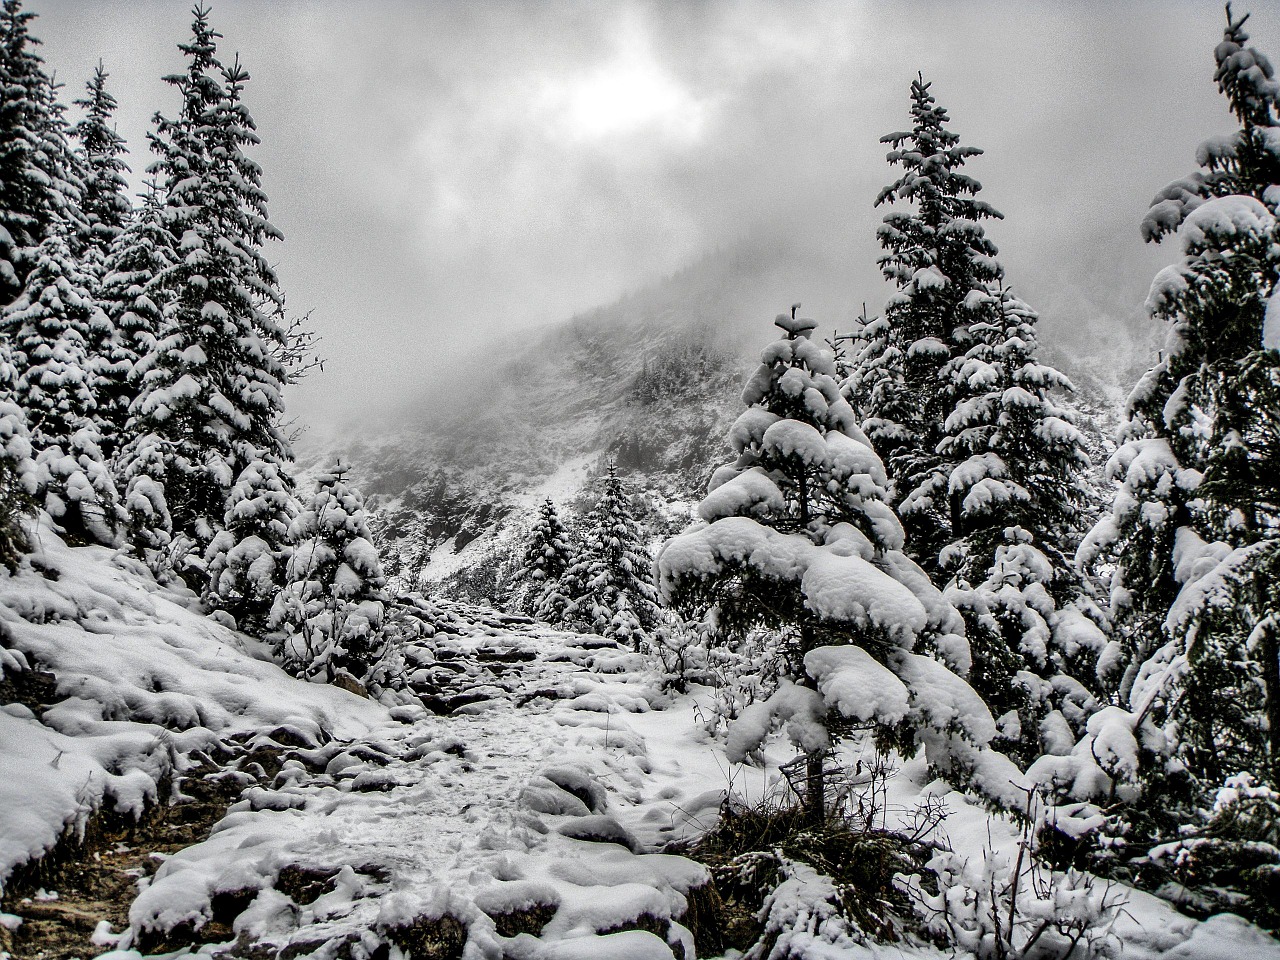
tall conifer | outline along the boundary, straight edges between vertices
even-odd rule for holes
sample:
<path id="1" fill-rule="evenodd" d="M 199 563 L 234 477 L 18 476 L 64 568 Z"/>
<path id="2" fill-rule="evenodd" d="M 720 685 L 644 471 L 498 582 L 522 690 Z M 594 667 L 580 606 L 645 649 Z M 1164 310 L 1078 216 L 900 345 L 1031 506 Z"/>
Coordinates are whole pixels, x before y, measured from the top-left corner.
<path id="1" fill-rule="evenodd" d="M 1268 57 L 1248 45 L 1244 19 L 1228 12 L 1224 39 L 1215 47 L 1216 80 L 1241 128 L 1207 142 L 1197 151 L 1201 169 L 1158 193 L 1142 225 L 1146 238 L 1157 241 L 1175 233 L 1182 257 L 1155 277 L 1147 303 L 1149 313 L 1166 327 L 1165 349 L 1128 398 L 1128 418 L 1108 470 L 1120 484 L 1111 514 L 1094 527 L 1079 556 L 1109 578 L 1121 643 L 1109 676 L 1134 740 L 1135 767 L 1129 776 L 1141 799 L 1125 811 L 1129 849 L 1140 856 L 1155 844 L 1186 841 L 1184 852 L 1169 851 L 1161 863 L 1182 863 L 1211 903 L 1245 904 L 1245 896 L 1230 892 L 1252 874 L 1274 876 L 1278 857 L 1248 845 L 1232 849 L 1234 806 L 1224 806 L 1225 816 L 1205 824 L 1218 790 L 1255 784 L 1264 792 L 1280 785 L 1280 452 L 1280 323 L 1275 306 L 1280 287 L 1280 229 L 1275 212 L 1280 190 L 1280 85 Z M 1268 886 L 1247 894 L 1262 897 L 1250 909 L 1271 909 Z"/>
<path id="2" fill-rule="evenodd" d="M 5 0 L 0 7 L 0 307 L 16 299 L 35 264 L 37 246 L 56 232 L 66 236 L 76 254 L 85 221 L 79 207 L 81 186 L 76 174 L 77 164 L 68 143 L 66 125 L 53 82 L 33 48 L 40 43 L 28 29 L 36 14 L 23 10 L 21 0 Z"/>
<path id="3" fill-rule="evenodd" d="M 607 474 L 601 482 L 601 495 L 594 510 L 589 515 L 578 555 L 561 578 L 560 588 L 570 601 L 563 615 L 565 621 L 578 627 L 638 647 L 643 636 L 656 625 L 658 615 L 651 572 L 652 560 L 645 545 L 642 528 L 635 518 L 622 479 L 618 476 L 615 463 L 610 461 Z"/>
<path id="4" fill-rule="evenodd" d="M 153 516 L 167 515 L 174 531 L 182 534 L 198 570 L 213 558 L 203 556 L 225 522 L 235 485 L 273 475 L 288 488 L 292 485 L 283 467 L 292 457 L 279 423 L 285 372 L 278 358 L 285 336 L 276 319 L 282 299 L 274 272 L 261 252 L 266 242 L 281 236 L 268 220 L 260 170 L 243 151 L 259 141 L 241 96 L 248 76 L 238 62 L 225 69 L 216 58 L 217 33 L 210 26 L 207 8 L 195 8 L 192 41 L 179 45 L 189 60 L 186 73 L 165 78 L 183 94 L 183 106 L 176 120 L 157 116 L 152 145 L 160 158 L 152 168 L 166 197 L 160 215 L 178 255 L 148 289 L 152 302 L 163 301 L 163 319 L 152 350 L 136 365 L 139 393 L 131 408 L 130 441 L 122 455 L 122 472 L 132 493 L 135 480 L 145 486 Z"/>
<path id="5" fill-rule="evenodd" d="M 852 390 L 863 399 L 863 426 L 890 471 L 892 499 L 908 530 L 911 554 L 929 571 L 936 570 L 938 554 L 950 536 L 960 505 L 945 489 L 945 456 L 938 451 L 944 424 L 955 402 L 954 384 L 941 374 L 945 367 L 963 355 L 976 341 L 968 326 L 982 316 L 991 285 L 1003 277 L 995 246 L 985 234 L 981 221 L 1002 216 L 976 196 L 982 185 L 962 171 L 968 158 L 981 154 L 980 148 L 960 145 L 959 137 L 947 127 L 949 117 L 930 92 L 930 85 L 919 76 L 911 85 L 912 130 L 882 136 L 892 148 L 887 157 L 902 175 L 879 193 L 875 204 L 909 204 L 911 209 L 895 209 L 886 214 L 878 235 L 884 253 L 879 262 L 885 277 L 897 287 L 882 316 L 868 324 Z"/>
<path id="6" fill-rule="evenodd" d="M 547 498 L 539 509 L 539 516 L 530 533 L 523 555 L 519 573 L 517 608 L 524 612 L 537 615 L 544 598 L 559 589 L 560 581 L 571 562 L 568 534 L 561 522 L 551 499 Z"/>
<path id="7" fill-rule="evenodd" d="M 872 726 L 882 747 L 894 743 L 909 753 L 923 745 L 936 768 L 963 780 L 973 777 L 998 793 L 1007 787 L 992 765 L 979 763 L 996 731 L 987 709 L 960 676 L 970 667 L 962 619 L 903 551 L 903 528 L 887 502 L 887 473 L 838 388 L 833 357 L 811 340 L 815 323 L 792 315 L 776 319 L 784 336 L 766 348 L 742 395 L 747 407 L 729 433 L 736 460 L 716 471 L 698 513 L 706 525 L 666 541 L 658 557 L 661 598 L 684 615 L 704 620 L 733 642 L 755 627 L 780 631 L 787 660 L 787 682 L 767 701 L 752 706 L 729 736 L 730 756 L 740 760 L 761 742 L 772 721 L 783 722 L 806 757 L 805 800 L 812 820 L 825 817 L 825 758 L 849 721 Z"/>
<path id="8" fill-rule="evenodd" d="M 109 249 L 131 218 L 132 212 L 125 175 L 130 169 L 123 158 L 127 151 L 124 138 L 117 132 L 113 119 L 118 103 L 106 88 L 107 73 L 100 61 L 93 76 L 86 84 L 86 96 L 74 101 L 86 114 L 71 130 L 78 144 L 83 181 L 80 207 L 85 221 L 82 243 L 85 250 L 87 267 L 96 280 L 100 277 Z"/>

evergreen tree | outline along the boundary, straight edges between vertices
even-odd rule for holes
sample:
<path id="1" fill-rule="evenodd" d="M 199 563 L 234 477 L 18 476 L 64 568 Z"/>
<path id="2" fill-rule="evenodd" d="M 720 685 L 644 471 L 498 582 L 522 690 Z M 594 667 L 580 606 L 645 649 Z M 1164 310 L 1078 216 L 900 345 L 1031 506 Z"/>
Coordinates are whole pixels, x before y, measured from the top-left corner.
<path id="1" fill-rule="evenodd" d="M 930 85 L 920 77 L 911 86 L 913 129 L 881 138 L 893 148 L 886 157 L 903 174 L 880 192 L 875 205 L 904 203 L 914 208 L 887 213 L 877 235 L 885 252 L 879 262 L 885 277 L 899 288 L 880 317 L 865 326 L 850 395 L 862 399 L 862 425 L 889 467 L 892 498 L 910 534 L 911 555 L 928 570 L 935 571 L 940 550 L 951 538 L 960 502 L 945 493 L 947 465 L 939 446 L 944 437 L 943 425 L 955 404 L 955 384 L 941 374 L 976 342 L 969 325 L 989 315 L 990 288 L 1003 277 L 995 245 L 986 237 L 981 221 L 1002 216 L 976 197 L 981 183 L 962 172 L 966 159 L 983 151 L 960 145 L 958 136 L 946 128 L 949 117 L 929 91 Z"/>
<path id="2" fill-rule="evenodd" d="M 540 508 L 539 517 L 529 535 L 518 572 L 516 608 L 524 612 L 536 615 L 544 597 L 558 590 L 560 581 L 571 562 L 568 534 L 561 523 L 552 500 L 548 497 Z"/>
<path id="3" fill-rule="evenodd" d="M 1045 752 L 1070 752 L 1097 704 L 1096 660 L 1106 642 L 1100 629 L 1083 611 L 1094 612 L 1064 552 L 1073 541 L 1084 497 L 1085 441 L 1070 413 L 1053 401 L 1050 391 L 1072 389 L 1065 377 L 1036 359 L 1035 313 L 1004 288 L 971 300 L 975 316 L 968 327 L 975 343 L 940 372 L 952 385 L 955 403 L 943 425 L 940 468 L 908 499 L 950 503 L 951 538 L 938 557 L 938 570 L 955 575 L 947 594 L 964 615 L 975 663 L 969 680 L 998 718 L 1002 733 L 997 746 L 1025 764 Z"/>
<path id="4" fill-rule="evenodd" d="M 899 288 L 880 318 L 864 321 L 855 340 L 856 357 L 843 391 L 863 415 L 862 425 L 888 463 L 894 504 L 908 531 L 909 553 L 941 584 L 954 581 L 949 595 L 964 614 L 974 658 L 971 682 L 1001 721 L 1001 747 L 1028 763 L 1042 750 L 1042 720 L 1065 709 L 1078 722 L 1086 719 L 1073 704 L 1093 701 L 1087 684 L 1059 672 L 1068 659 L 1091 681 L 1100 633 L 1077 609 L 1079 584 L 1064 556 L 1074 539 L 1084 495 L 1085 439 L 1052 393 L 1072 389 L 1069 380 L 1036 358 L 1035 313 L 1002 285 L 1003 271 L 980 221 L 1001 216 L 976 198 L 981 185 L 962 171 L 966 160 L 982 151 L 961 145 L 921 77 L 912 85 L 912 131 L 887 135 L 890 162 L 902 168 L 902 176 L 879 194 L 877 203 L 908 202 L 913 209 L 889 212 L 880 231 L 882 271 Z M 1062 623 L 1071 657 L 1052 654 L 1053 634 L 1039 635 L 1049 622 Z M 1057 746 L 1075 742 L 1058 729 L 1052 738 Z M 1089 637 L 1088 655 L 1079 657 L 1081 635 Z"/>
<path id="5" fill-rule="evenodd" d="M 77 164 L 68 143 L 62 108 L 56 98 L 56 88 L 33 49 L 40 42 L 30 34 L 29 25 L 36 15 L 23 10 L 21 0 L 5 0 L 0 7 L 0 307 L 19 296 L 29 272 L 34 268 L 36 247 L 54 233 L 78 238 L 85 222 L 79 209 L 80 187 L 76 174 Z"/>
<path id="6" fill-rule="evenodd" d="M 945 592 L 947 598 L 963 615 L 974 663 L 967 679 L 996 718 L 999 733 L 992 744 L 1025 768 L 1044 755 L 1068 756 L 1086 733 L 1088 721 L 1101 707 L 1095 668 L 1108 643 L 1092 605 L 1072 591 L 1064 591 L 1061 558 L 1046 555 L 1023 528 L 1011 526 L 1004 531 L 1005 542 L 998 546 L 985 578 L 971 586 L 965 581 L 954 582 Z"/>
<path id="7" fill-rule="evenodd" d="M 147 291 L 153 302 L 163 301 L 163 321 L 153 348 L 136 366 L 140 391 L 131 408 L 130 439 L 120 458 L 132 510 L 135 479 L 146 487 L 153 517 L 167 513 L 173 528 L 191 545 L 191 559 L 201 556 L 224 524 L 234 484 L 250 464 L 265 463 L 287 488 L 290 482 L 283 467 L 292 455 L 278 424 L 283 407 L 281 386 L 286 374 L 278 356 L 286 338 L 276 319 L 282 300 L 275 275 L 261 252 L 266 241 L 281 236 L 268 221 L 260 171 L 243 150 L 259 141 L 241 96 L 248 75 L 237 63 L 225 70 L 216 59 L 216 35 L 204 7 L 196 7 L 192 41 L 179 46 L 189 59 L 187 73 L 165 78 L 183 94 L 183 108 L 177 119 L 158 118 L 152 144 L 160 159 L 150 170 L 159 177 L 166 196 L 162 216 L 178 255 Z M 202 564 L 186 563 L 182 572 L 199 581 Z"/>
<path id="8" fill-rule="evenodd" d="M 0 338 L 0 564 L 12 571 L 29 545 L 25 525 L 34 512 L 39 488 L 37 467 L 34 461 L 25 414 L 21 407 L 12 399 L 17 372 L 9 358 L 7 340 Z"/>
<path id="9" fill-rule="evenodd" d="M 570 601 L 563 615 L 563 621 L 580 629 L 616 639 L 638 648 L 643 636 L 657 624 L 658 615 L 651 575 L 652 561 L 646 548 L 643 530 L 633 515 L 626 490 L 611 460 L 601 486 L 601 498 L 588 518 L 580 553 L 564 573 L 560 587 Z"/>
<path id="10" fill-rule="evenodd" d="M 118 104 L 106 88 L 107 74 L 100 61 L 91 80 L 86 83 L 87 96 L 74 102 L 86 112 L 84 118 L 70 131 L 79 144 L 78 157 L 83 182 L 81 208 L 85 219 L 79 239 L 84 252 L 80 260 L 94 294 L 110 323 L 96 331 L 88 346 L 96 383 L 97 419 L 101 427 L 101 443 L 104 456 L 109 460 L 115 456 L 118 440 L 127 423 L 128 406 L 135 392 L 129 380 L 139 355 L 131 330 L 120 326 L 119 289 L 105 290 L 106 275 L 117 266 L 109 263 L 113 248 L 134 216 L 125 176 L 129 169 L 123 158 L 126 148 L 112 121 Z"/>
<path id="11" fill-rule="evenodd" d="M 104 425 L 104 452 L 114 457 L 122 438 L 127 438 L 131 404 L 139 391 L 139 362 L 157 346 L 157 335 L 163 328 L 168 292 L 156 278 L 164 278 L 177 260 L 172 237 L 163 223 L 161 201 L 155 183 L 150 182 L 141 208 L 110 244 L 98 289 L 98 300 L 109 322 L 109 336 L 98 345 L 98 418 Z"/>
<path id="12" fill-rule="evenodd" d="M 288 566 L 286 584 L 272 606 L 272 625 L 283 634 L 282 650 L 287 668 L 299 676 L 331 681 L 342 671 L 362 681 L 380 656 L 385 579 L 368 524 L 363 498 L 348 482 L 340 464 L 318 476 L 314 492 L 293 523 L 290 536 L 295 545 Z"/>
<path id="13" fill-rule="evenodd" d="M 282 473 L 279 464 L 268 461 L 253 461 L 246 466 L 231 489 L 221 527 L 205 549 L 207 584 L 203 598 L 209 609 L 227 613 L 241 631 L 257 635 L 265 633 L 273 602 L 283 586 L 288 558 L 285 546 L 289 540 L 290 528 L 298 509 L 292 480 Z"/>
<path id="14" fill-rule="evenodd" d="M 1280 189 L 1280 88 L 1268 58 L 1249 46 L 1243 19 L 1228 12 L 1224 39 L 1215 49 L 1217 81 L 1241 127 L 1235 134 L 1206 142 L 1197 154 L 1204 169 L 1157 194 L 1143 226 L 1147 239 L 1158 240 L 1176 231 L 1183 257 L 1155 277 L 1147 308 L 1168 330 L 1160 360 L 1140 381 L 1128 400 L 1128 419 L 1108 470 L 1121 483 L 1111 515 L 1097 525 L 1081 548 L 1080 559 L 1111 575 L 1112 608 L 1122 630 L 1111 676 L 1143 761 L 1130 776 L 1142 790 L 1142 803 L 1128 812 L 1133 852 L 1196 830 L 1225 778 L 1247 774 L 1260 783 L 1280 784 L 1280 547 L 1280 326 L 1271 307 L 1280 281 L 1280 234 L 1274 208 Z"/>
<path id="15" fill-rule="evenodd" d="M 94 374 L 87 343 L 100 337 L 108 322 L 88 292 L 88 278 L 79 270 L 63 238 L 56 233 L 37 247 L 35 265 L 20 296 L 3 311 L 2 329 L 12 348 L 11 358 L 16 372 L 12 385 L 12 397 L 25 412 L 40 473 L 40 494 L 47 511 L 75 538 L 113 544 L 117 528 L 117 494 L 101 451 L 101 434 L 95 418 L 96 407 Z"/>
<path id="16" fill-rule="evenodd" d="M 971 309 L 976 315 L 967 328 L 974 345 L 940 371 L 950 384 L 956 401 L 947 414 L 937 451 L 943 466 L 908 496 L 909 502 L 925 499 L 950 503 L 950 541 L 937 559 L 940 568 L 972 581 L 987 575 L 1007 528 L 1016 527 L 1030 534 L 1060 570 L 1067 567 L 1062 550 L 1070 544 L 1084 498 L 1083 471 L 1089 466 L 1085 440 L 1068 410 L 1053 401 L 1051 391 L 1073 389 L 1066 377 L 1037 359 L 1036 314 L 1005 287 L 982 296 L 970 295 Z"/>
<path id="17" fill-rule="evenodd" d="M 825 817 L 825 760 L 835 738 L 853 722 L 873 726 L 881 746 L 895 745 L 910 754 L 923 745 L 934 768 L 962 780 L 972 777 L 997 795 L 1007 787 L 1006 774 L 1013 771 L 985 746 L 997 731 L 984 705 L 960 677 L 970 664 L 961 618 L 904 552 L 904 531 L 887 501 L 887 473 L 837 386 L 833 358 L 811 340 L 814 322 L 793 317 L 776 319 L 785 336 L 764 350 L 761 365 L 742 392 L 747 407 L 729 433 L 737 461 L 716 471 L 698 513 L 707 525 L 666 541 L 658 557 L 661 598 L 680 612 L 712 625 L 728 638 L 742 638 L 754 627 L 782 631 L 789 678 L 772 697 L 747 709 L 730 733 L 730 755 L 740 760 L 761 742 L 773 719 L 786 722 L 793 741 L 806 753 L 805 803 L 812 819 Z"/>
<path id="18" fill-rule="evenodd" d="M 92 79 L 86 83 L 87 96 L 74 102 L 86 112 L 83 118 L 71 131 L 79 144 L 80 164 L 84 172 L 80 206 L 86 222 L 81 241 L 85 249 L 87 269 L 95 279 L 100 278 L 110 247 L 133 216 L 125 175 L 129 169 L 123 158 L 126 152 L 125 139 L 118 134 L 112 121 L 118 103 L 106 88 L 107 73 L 100 61 Z"/>

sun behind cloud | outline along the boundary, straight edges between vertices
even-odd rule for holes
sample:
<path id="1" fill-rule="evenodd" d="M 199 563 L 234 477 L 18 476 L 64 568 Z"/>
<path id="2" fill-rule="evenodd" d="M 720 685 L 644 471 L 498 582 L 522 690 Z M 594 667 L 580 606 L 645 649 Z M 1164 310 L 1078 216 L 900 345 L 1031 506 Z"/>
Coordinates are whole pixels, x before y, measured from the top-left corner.
<path id="1" fill-rule="evenodd" d="M 698 139 L 706 124 L 708 104 L 692 95 L 654 55 L 645 29 L 633 21 L 622 26 L 613 56 L 600 65 L 579 72 L 541 78 L 533 97 L 533 113 L 562 135 L 581 141 L 609 140 L 638 135 L 657 135 L 672 141 L 690 143 Z"/>

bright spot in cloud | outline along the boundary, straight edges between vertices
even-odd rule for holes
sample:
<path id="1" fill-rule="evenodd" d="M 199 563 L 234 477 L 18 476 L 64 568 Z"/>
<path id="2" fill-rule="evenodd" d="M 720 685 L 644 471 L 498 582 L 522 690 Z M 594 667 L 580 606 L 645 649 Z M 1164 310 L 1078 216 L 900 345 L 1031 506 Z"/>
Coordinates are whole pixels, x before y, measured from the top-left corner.
<path id="1" fill-rule="evenodd" d="M 646 37 L 633 25 L 621 36 L 615 56 L 603 65 L 573 76 L 548 78 L 541 83 L 534 100 L 535 112 L 566 135 L 582 140 L 602 140 L 646 133 L 656 133 L 673 140 L 691 141 L 697 138 L 704 126 L 705 107 L 666 72 L 653 56 Z"/>

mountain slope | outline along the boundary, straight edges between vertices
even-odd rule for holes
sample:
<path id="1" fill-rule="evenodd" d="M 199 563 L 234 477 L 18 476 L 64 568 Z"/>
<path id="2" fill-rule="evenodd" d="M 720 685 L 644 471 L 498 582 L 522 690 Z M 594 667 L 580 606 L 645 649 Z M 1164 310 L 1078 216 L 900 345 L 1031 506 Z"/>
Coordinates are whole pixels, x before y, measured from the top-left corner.
<path id="1" fill-rule="evenodd" d="M 404 571 L 436 581 L 462 568 L 493 563 L 490 547 L 522 534 L 533 508 L 546 496 L 578 513 L 590 507 L 583 490 L 611 457 L 647 506 L 655 534 L 677 527 L 714 467 L 730 456 L 725 434 L 740 411 L 740 389 L 776 314 L 802 293 L 811 265 L 792 263 L 784 250 L 760 247 L 753 250 L 717 253 L 638 293 L 555 326 L 516 335 L 471 358 L 372 425 L 346 432 L 359 438 L 305 441 L 304 457 L 312 462 L 338 455 L 348 462 L 383 521 L 384 555 L 399 555 Z M 1099 475 L 1110 449 L 1102 438 L 1114 428 L 1117 392 L 1095 360 L 1074 370 L 1070 357 L 1046 344 L 1046 358 L 1074 376 L 1080 391 L 1075 404 L 1087 414 L 1085 428 L 1098 438 L 1093 450 L 1099 490 L 1107 484 Z M 850 330 L 851 318 L 819 317 L 822 337 Z"/>
<path id="2" fill-rule="evenodd" d="M 728 454 L 724 435 L 738 411 L 740 385 L 747 367 L 733 333 L 745 274 L 753 272 L 752 262 L 742 257 L 715 257 L 632 297 L 498 347 L 396 411 L 371 435 L 349 443 L 312 444 L 306 453 L 314 461 L 337 454 L 349 461 L 407 564 L 436 551 L 435 575 L 449 571 L 448 557 L 482 537 L 485 542 L 521 524 L 529 509 L 547 495 L 562 505 L 573 500 L 610 457 L 638 491 L 664 503 L 688 501 L 701 489 L 711 469 Z"/>

